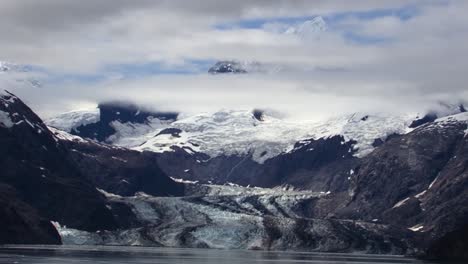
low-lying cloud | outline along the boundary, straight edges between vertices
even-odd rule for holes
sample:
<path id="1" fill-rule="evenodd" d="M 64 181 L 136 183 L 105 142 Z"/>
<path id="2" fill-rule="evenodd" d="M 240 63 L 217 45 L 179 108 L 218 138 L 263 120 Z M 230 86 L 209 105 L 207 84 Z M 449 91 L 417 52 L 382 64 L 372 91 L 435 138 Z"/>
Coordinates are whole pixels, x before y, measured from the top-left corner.
<path id="1" fill-rule="evenodd" d="M 3 84 L 24 98 L 45 116 L 73 108 L 89 106 L 104 100 L 131 100 L 157 109 L 190 112 L 214 110 L 221 108 L 272 108 L 286 113 L 293 117 L 313 119 L 344 112 L 369 111 L 425 111 L 439 101 L 460 102 L 468 99 L 466 70 L 468 66 L 465 56 L 468 52 L 468 18 L 465 14 L 468 7 L 467 1 L 295 1 L 204 1 L 200 4 L 190 1 L 52 1 L 25 1 L 1 1 L 0 6 L 0 34 L 4 35 L 0 48 L 0 59 L 41 66 L 55 74 L 100 75 L 104 77 L 91 82 L 76 78 L 46 83 L 41 88 L 19 85 Z M 225 76 L 205 74 L 206 68 L 195 74 L 142 74 L 127 78 L 124 72 L 106 70 L 115 65 L 132 65 L 158 63 L 173 70 L 194 67 L 193 61 L 214 61 L 218 59 L 253 60 L 287 70 L 271 74 L 252 74 Z M 314 39 L 305 39 L 271 30 L 271 23 L 288 23 L 284 19 L 311 17 L 323 15 L 330 29 Z M 408 17 L 399 15 L 396 10 L 415 9 Z M 239 21 L 253 21 L 254 26 L 239 26 Z M 227 28 L 221 28 L 216 25 L 232 24 Z"/>

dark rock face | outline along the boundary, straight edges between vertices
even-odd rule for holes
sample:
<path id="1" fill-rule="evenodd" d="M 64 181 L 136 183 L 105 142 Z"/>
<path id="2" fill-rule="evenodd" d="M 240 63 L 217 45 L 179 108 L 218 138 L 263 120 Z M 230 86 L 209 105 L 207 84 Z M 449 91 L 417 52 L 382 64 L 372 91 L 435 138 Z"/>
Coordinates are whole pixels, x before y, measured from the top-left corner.
<path id="1" fill-rule="evenodd" d="M 345 142 L 342 137 L 337 136 L 333 138 L 313 140 L 296 144 L 294 151 L 266 160 L 264 164 L 260 164 L 252 160 L 250 156 L 243 157 L 235 156 L 221 156 L 212 158 L 200 153 L 189 153 L 179 148 L 174 148 L 175 151 L 159 154 L 158 163 L 167 174 L 176 177 L 194 181 L 209 182 L 220 184 L 231 182 L 245 186 L 250 185 L 262 187 L 273 187 L 281 185 L 290 185 L 302 189 L 307 189 L 315 191 L 335 191 L 347 189 L 350 170 L 355 166 L 357 159 L 353 157 L 352 142 Z"/>
<path id="2" fill-rule="evenodd" d="M 348 206 L 356 206 L 354 212 L 360 216 L 367 215 L 368 219 L 381 218 L 382 209 L 390 209 L 400 201 L 410 196 L 414 196 L 427 189 L 430 184 L 442 171 L 452 157 L 456 146 L 463 137 L 463 124 L 459 123 L 442 128 L 435 126 L 431 129 L 421 128 L 409 134 L 390 140 L 361 161 L 355 170 L 357 174 L 353 177 L 350 192 L 353 196 L 353 202 Z M 392 216 L 387 221 L 392 221 Z"/>
<path id="3" fill-rule="evenodd" d="M 463 123 L 453 122 L 442 126 L 427 124 L 408 134 L 390 140 L 363 159 L 356 169 L 357 174 L 352 178 L 349 201 L 343 208 L 338 209 L 335 216 L 339 218 L 351 218 L 369 221 L 373 219 L 392 225 L 411 228 L 420 234 L 424 241 L 419 243 L 428 249 L 428 256 L 442 256 L 463 257 L 467 255 L 463 250 L 467 245 L 458 235 L 457 230 L 462 230 L 468 221 L 468 173 L 467 169 L 468 159 L 468 139 L 464 134 L 467 125 Z"/>
<path id="4" fill-rule="evenodd" d="M 423 117 L 419 119 L 415 120 L 411 123 L 409 127 L 411 128 L 415 128 L 424 124 L 432 122 L 438 118 L 436 114 L 432 113 L 428 113 L 430 114 L 427 114 Z"/>
<path id="5" fill-rule="evenodd" d="M 417 216 L 419 221 L 427 234 L 430 247 L 428 251 L 430 256 L 448 258 L 462 258 L 467 259 L 468 242 L 466 238 L 468 222 L 468 209 L 466 205 L 468 204 L 468 137 L 464 136 L 458 140 L 452 152 L 452 155 L 448 161 L 428 188 L 426 192 L 420 198 L 421 215 Z"/>
<path id="6" fill-rule="evenodd" d="M 57 141 L 39 117 L 32 112 L 24 103 L 12 95 L 1 96 L 0 110 L 9 113 L 11 119 L 15 125 L 11 127 L 0 127 L 0 166 L 2 170 L 0 181 L 10 185 L 16 189 L 25 202 L 35 207 L 42 216 L 54 221 L 86 230 L 111 229 L 116 228 L 110 211 L 105 206 L 104 197 L 88 182 L 83 181 L 82 176 L 69 158 L 66 148 Z"/>
<path id="7" fill-rule="evenodd" d="M 32 222 L 31 227 L 39 230 L 31 230 L 43 235 L 34 240 L 55 243 L 50 234 L 49 225 L 45 225 L 40 218 L 29 212 L 22 204 L 27 204 L 36 210 L 39 215 L 45 219 L 56 221 L 63 225 L 86 231 L 113 230 L 119 227 L 114 215 L 108 207 L 106 198 L 96 190 L 96 186 L 113 190 L 123 194 L 130 194 L 140 191 L 161 195 L 174 195 L 183 193 L 183 187 L 171 180 L 158 169 L 153 155 L 95 144 L 89 144 L 83 141 L 69 143 L 56 137 L 44 124 L 40 118 L 36 115 L 19 99 L 11 94 L 0 95 L 0 109 L 10 120 L 6 124 L 0 123 L 0 166 L 2 170 L 0 177 L 0 183 L 6 184 L 15 189 L 21 201 L 10 201 L 13 205 L 18 204 L 25 214 L 18 214 L 18 226 L 11 226 L 12 229 L 23 230 L 21 216 L 31 217 L 26 223 Z M 9 220 L 15 215 L 10 211 L 4 211 Z"/>
<path id="8" fill-rule="evenodd" d="M 85 138 L 94 139 L 101 142 L 105 142 L 108 137 L 116 133 L 115 129 L 111 125 L 112 122 L 117 121 L 121 123 L 127 123 L 125 122 L 145 124 L 149 118 L 156 118 L 162 120 L 176 120 L 179 113 L 167 112 L 152 112 L 140 109 L 139 107 L 131 103 L 117 102 L 99 103 L 100 118 L 99 122 L 79 126 L 71 131 L 71 134 Z"/>
<path id="9" fill-rule="evenodd" d="M 157 165 L 157 154 L 149 152 L 141 152 L 95 143 L 91 141 L 84 142 L 76 141 L 64 141 L 63 143 L 71 150 L 70 153 L 71 158 L 83 176 L 91 182 L 96 187 L 118 195 L 127 196 L 133 195 L 138 192 L 142 192 L 156 196 L 180 196 L 184 194 L 184 186 L 171 180 Z"/>
<path id="10" fill-rule="evenodd" d="M 467 112 L 467 111 L 464 105 L 462 104 L 459 105 L 459 110 L 461 113 L 466 112 Z"/>
<path id="11" fill-rule="evenodd" d="M 455 260 L 468 260 L 468 244 L 466 240 L 468 236 L 468 226 L 465 226 L 461 228 L 448 233 L 439 239 L 432 243 L 427 251 L 427 254 L 422 257 L 428 259 L 432 259 L 439 260 L 437 259 Z"/>
<path id="12" fill-rule="evenodd" d="M 8 185 L 0 184 L 0 244 L 60 244 L 61 240 L 59 235 L 54 227 L 50 222 L 39 216 L 36 210 L 27 204 L 21 201 L 14 189 Z"/>
<path id="13" fill-rule="evenodd" d="M 257 119 L 259 121 L 264 121 L 264 111 L 263 111 L 259 109 L 254 109 L 252 112 L 255 119 Z"/>
<path id="14" fill-rule="evenodd" d="M 208 73 L 215 74 L 232 73 L 236 74 L 243 73 L 247 73 L 247 70 L 243 68 L 243 67 L 240 62 L 234 61 L 219 61 L 207 71 L 210 72 Z"/>
<path id="15" fill-rule="evenodd" d="M 154 136 L 156 137 L 160 135 L 162 135 L 167 134 L 172 136 L 173 137 L 180 137 L 180 132 L 181 134 L 182 130 L 175 128 L 166 128 L 161 131 L 156 135 Z"/>

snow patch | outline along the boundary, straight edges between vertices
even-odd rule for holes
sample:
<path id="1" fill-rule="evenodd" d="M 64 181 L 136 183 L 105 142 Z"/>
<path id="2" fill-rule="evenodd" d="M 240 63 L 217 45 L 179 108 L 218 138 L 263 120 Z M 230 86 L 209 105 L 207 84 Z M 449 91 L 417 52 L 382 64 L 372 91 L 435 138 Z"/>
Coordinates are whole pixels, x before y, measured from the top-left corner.
<path id="1" fill-rule="evenodd" d="M 200 181 L 193 181 L 181 179 L 172 177 L 169 177 L 174 181 L 180 183 L 191 184 L 195 184 L 199 182 Z M 187 170 L 186 171 L 187 173 Z"/>
<path id="2" fill-rule="evenodd" d="M 415 198 L 419 198 L 418 199 L 422 197 L 424 195 L 426 195 L 424 194 L 428 191 L 426 190 L 425 190 L 421 192 L 415 196 Z"/>
<path id="3" fill-rule="evenodd" d="M 411 197 L 408 197 L 396 203 L 392 208 L 393 210 L 393 208 L 397 208 L 405 204 L 410 198 Z"/>
<path id="4" fill-rule="evenodd" d="M 129 162 L 128 161 L 124 159 L 118 157 L 112 156 L 111 158 L 118 161 L 125 163 Z"/>
<path id="5" fill-rule="evenodd" d="M 1 123 L 4 127 L 9 128 L 13 127 L 14 123 L 11 119 L 9 113 L 5 112 L 0 110 L 0 125 Z"/>
<path id="6" fill-rule="evenodd" d="M 117 132 L 110 136 L 106 141 L 118 146 L 132 148 L 137 148 L 146 141 L 154 137 L 162 130 L 169 127 L 171 121 L 166 120 L 162 120 L 152 117 L 148 117 L 147 122 L 143 123 L 128 123 L 130 122 L 122 123 L 119 121 L 114 121 L 109 124 Z M 162 152 L 160 151 L 154 151 L 157 152 Z"/>
<path id="7" fill-rule="evenodd" d="M 88 142 L 88 141 L 80 137 L 73 135 L 70 134 L 64 131 L 57 129 L 53 127 L 48 127 L 48 128 L 53 134 L 56 139 L 61 140 L 69 141 L 82 142 Z"/>
<path id="8" fill-rule="evenodd" d="M 419 224 L 417 225 L 416 225 L 412 227 L 408 228 L 410 230 L 414 232 L 421 232 L 424 227 L 423 225 Z"/>
<path id="9" fill-rule="evenodd" d="M 96 123 L 100 121 L 100 115 L 98 107 L 90 109 L 77 110 L 69 112 L 64 113 L 44 121 L 48 125 L 67 132 L 70 132 L 80 126 L 85 125 Z"/>
<path id="10" fill-rule="evenodd" d="M 453 121 L 460 122 L 467 122 L 468 124 L 468 112 L 463 112 L 457 114 L 444 117 L 436 119 L 435 121 L 436 123 L 453 122 Z"/>
<path id="11" fill-rule="evenodd" d="M 429 189 L 431 189 L 435 183 L 438 179 L 440 174 L 439 173 L 430 184 L 428 188 Z"/>
<path id="12" fill-rule="evenodd" d="M 107 198 L 122 198 L 122 196 L 108 192 L 102 189 L 98 188 L 95 189 L 98 191 L 102 194 Z"/>

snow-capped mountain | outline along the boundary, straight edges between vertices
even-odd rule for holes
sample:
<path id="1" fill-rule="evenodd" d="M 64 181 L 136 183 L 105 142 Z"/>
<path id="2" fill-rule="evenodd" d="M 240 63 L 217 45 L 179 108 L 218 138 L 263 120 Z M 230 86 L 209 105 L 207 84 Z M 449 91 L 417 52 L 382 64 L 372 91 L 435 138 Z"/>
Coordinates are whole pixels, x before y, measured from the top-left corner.
<path id="1" fill-rule="evenodd" d="M 296 35 L 303 39 L 312 38 L 319 36 L 321 32 L 323 32 L 327 30 L 327 24 L 323 18 L 324 17 L 318 16 L 310 20 L 294 25 L 287 27 L 283 34 L 287 34 Z"/>
<path id="2" fill-rule="evenodd" d="M 254 73 L 273 74 L 281 71 L 282 67 L 279 65 L 273 65 L 259 62 L 255 61 L 247 61 L 229 60 L 217 61 L 213 66 L 208 69 L 208 73 L 213 74 L 223 74 L 230 73 L 235 74 Z"/>
<path id="3" fill-rule="evenodd" d="M 204 153 L 214 158 L 221 155 L 232 156 L 243 156 L 251 154 L 254 161 L 261 163 L 275 156 L 292 151 L 296 143 L 304 140 L 326 138 L 338 135 L 343 135 L 346 141 L 356 141 L 357 156 L 363 156 L 373 150 L 372 145 L 375 139 L 385 140 L 387 136 L 394 134 L 402 134 L 407 132 L 408 123 L 415 117 L 398 117 L 382 115 L 368 116 L 363 120 L 365 115 L 361 114 L 350 115 L 332 119 L 322 122 L 292 122 L 279 119 L 265 114 L 262 121 L 254 118 L 252 111 L 222 111 L 213 113 L 201 114 L 179 120 L 170 124 L 171 128 L 179 129 L 178 138 L 170 135 L 163 135 L 145 136 L 150 139 L 143 142 L 135 149 L 159 152 L 171 150 L 167 146 L 178 146 L 182 148 L 188 146 L 195 151 Z"/>
<path id="4" fill-rule="evenodd" d="M 36 114 L 16 96 L 8 92 L 0 91 L 0 140 L 2 144 L 0 151 L 0 205 L 0 243 L 49 244 L 60 244 L 61 240 L 57 232 L 50 223 L 51 220 L 58 221 L 70 227 L 94 232 L 98 230 L 114 230 L 120 225 L 106 204 L 105 197 L 95 188 L 101 188 L 124 195 L 132 195 L 139 191 L 155 195 L 182 195 L 183 185 L 175 182 L 163 173 L 156 164 L 154 154 L 143 155 L 139 152 L 101 144 L 74 136 L 62 131 L 48 128 Z"/>
<path id="5" fill-rule="evenodd" d="M 255 118 L 253 110 L 224 110 L 215 112 L 198 114 L 177 119 L 160 119 L 154 115 L 139 122 L 131 120 L 108 119 L 108 124 L 115 132 L 107 136 L 104 141 L 118 146 L 131 148 L 141 151 L 163 152 L 172 151 L 175 146 L 192 151 L 206 154 L 212 158 L 219 156 L 240 156 L 251 155 L 254 161 L 261 163 L 271 158 L 294 150 L 294 146 L 298 142 L 310 139 L 328 138 L 334 136 L 343 136 L 346 142 L 353 142 L 356 157 L 363 157 L 371 152 L 380 141 L 385 141 L 388 136 L 405 134 L 411 131 L 415 125 L 414 122 L 420 119 L 417 114 L 395 115 L 379 113 L 373 114 L 358 113 L 334 117 L 323 121 L 288 121 L 263 113 L 261 120 Z M 101 120 L 100 114 L 105 114 L 94 109 L 65 113 L 46 121 L 49 125 L 80 136 L 85 136 L 80 131 Z M 172 129 L 173 133 L 163 133 L 168 129 Z M 121 112 L 125 110 L 116 109 Z M 451 114 L 458 112 L 454 110 Z"/>
<path id="6" fill-rule="evenodd" d="M 407 134 L 423 124 L 434 122 L 438 117 L 461 112 L 463 107 L 445 107 L 429 113 L 436 117 L 428 119 L 427 115 L 409 114 L 402 115 L 377 113 L 371 114 L 358 113 L 344 115 L 320 121 L 293 121 L 276 117 L 268 112 L 256 110 L 228 110 L 192 115 L 161 115 L 157 113 L 148 113 L 144 115 L 135 115 L 138 110 L 129 111 L 119 105 L 108 108 L 101 107 L 99 112 L 92 110 L 65 113 L 46 122 L 51 126 L 62 129 L 75 135 L 89 138 L 142 152 L 161 153 L 159 157 L 161 168 L 168 174 L 174 177 L 194 181 L 220 183 L 228 181 L 247 186 L 273 187 L 288 184 L 298 188 L 308 188 L 315 191 L 325 191 L 347 188 L 349 173 L 358 160 L 364 158 L 391 138 Z M 300 170 L 316 175 L 320 180 L 312 178 L 303 178 L 297 174 Z M 336 186 L 329 178 L 336 178 Z M 307 162 L 313 158 L 314 163 Z"/>
<path id="7" fill-rule="evenodd" d="M 410 118 L 371 115 L 353 115 L 309 125 L 315 136 L 298 141 L 287 151 L 259 162 L 254 160 L 251 151 L 247 154 L 208 156 L 202 146 L 190 141 L 170 147 L 166 152 L 138 151 L 82 138 L 47 126 L 17 97 L 9 93 L 0 94 L 0 167 L 0 243 L 48 243 L 162 246 L 348 252 L 425 255 L 433 257 L 448 256 L 463 256 L 466 245 L 468 190 L 466 165 L 468 161 L 468 112 L 463 112 L 435 119 L 409 129 Z M 258 111 L 223 111 L 186 117 L 141 115 L 127 109 L 117 110 L 113 104 L 108 111 L 100 112 L 99 126 L 81 125 L 88 128 L 101 129 L 108 122 L 119 122 L 131 130 L 132 125 L 151 127 L 152 119 L 166 120 L 165 128 L 157 128 L 153 136 L 197 139 L 205 147 L 219 137 L 226 137 L 226 142 L 258 136 L 255 140 L 275 141 L 280 147 L 283 139 L 300 130 L 298 126 Z M 372 144 L 373 150 L 363 148 L 371 138 L 384 134 L 388 137 Z M 237 148 L 234 143 L 224 149 Z M 67 125 L 76 126 L 76 119 Z M 396 131 L 403 133 L 387 135 Z"/>
<path id="8" fill-rule="evenodd" d="M 224 73 L 246 73 L 248 72 L 246 63 L 235 61 L 219 61 L 208 70 L 208 72 L 213 74 Z"/>
<path id="9" fill-rule="evenodd" d="M 132 144 L 132 138 L 142 136 L 147 133 L 153 132 L 165 128 L 177 118 L 178 114 L 169 112 L 153 112 L 142 109 L 135 105 L 130 103 L 114 102 L 100 103 L 96 108 L 73 111 L 61 114 L 46 121 L 48 125 L 80 136 L 114 144 L 133 147 L 142 143 L 137 140 Z"/>
<path id="10" fill-rule="evenodd" d="M 273 74 L 288 68 L 283 65 L 274 65 L 260 62 L 254 60 L 250 61 L 228 60 L 222 60 L 217 62 L 211 67 L 209 68 L 208 72 L 212 74 L 217 74 L 232 73 L 236 74 L 243 73 L 264 73 Z M 288 36 L 293 36 L 297 37 L 303 41 L 313 41 L 320 37 L 321 33 L 327 31 L 327 24 L 321 15 L 303 22 L 290 25 L 282 25 L 272 31 L 275 33 Z"/>

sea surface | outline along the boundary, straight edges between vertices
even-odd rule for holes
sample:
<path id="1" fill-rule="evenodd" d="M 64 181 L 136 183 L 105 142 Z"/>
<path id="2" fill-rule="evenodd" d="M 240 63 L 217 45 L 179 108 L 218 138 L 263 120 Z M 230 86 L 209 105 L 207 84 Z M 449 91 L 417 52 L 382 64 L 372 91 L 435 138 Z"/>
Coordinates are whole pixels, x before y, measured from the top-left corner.
<path id="1" fill-rule="evenodd" d="M 260 263 L 264 264 L 273 263 L 277 264 L 292 263 L 296 264 L 307 263 L 357 263 L 374 264 L 390 263 L 394 264 L 405 263 L 432 263 L 401 256 L 377 255 L 347 254 L 317 253 L 295 252 L 282 252 L 235 250 L 194 249 L 166 248 L 128 247 L 97 246 L 2 246 L 0 249 L 0 263 L 43 263 L 45 264 L 72 263 L 148 263 L 181 264 L 185 263 L 198 264 L 239 264 Z"/>

